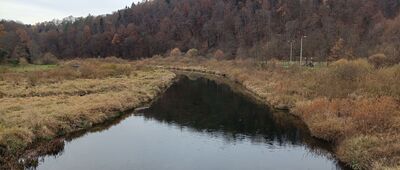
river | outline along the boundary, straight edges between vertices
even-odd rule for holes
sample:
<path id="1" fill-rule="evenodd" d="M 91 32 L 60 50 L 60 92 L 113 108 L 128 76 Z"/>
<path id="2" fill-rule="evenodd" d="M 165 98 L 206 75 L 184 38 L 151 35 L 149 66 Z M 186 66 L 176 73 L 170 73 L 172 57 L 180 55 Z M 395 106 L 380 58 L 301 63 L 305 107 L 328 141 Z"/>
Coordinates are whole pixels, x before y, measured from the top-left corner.
<path id="1" fill-rule="evenodd" d="M 311 137 L 305 126 L 300 120 L 286 112 L 273 111 L 264 105 L 256 103 L 250 98 L 234 90 L 229 86 L 209 79 L 201 78 L 191 79 L 184 76 L 171 86 L 165 93 L 152 103 L 150 107 L 125 116 L 116 122 L 101 128 L 87 132 L 65 140 L 65 145 L 58 151 L 49 155 L 41 156 L 36 169 L 44 170 L 51 169 L 63 170 L 92 169 L 100 170 L 104 169 L 171 170 L 186 170 L 190 169 L 201 170 L 233 170 L 237 169 L 250 170 L 264 169 L 279 170 L 336 170 L 345 169 L 331 156 L 329 145 L 321 141 Z"/>

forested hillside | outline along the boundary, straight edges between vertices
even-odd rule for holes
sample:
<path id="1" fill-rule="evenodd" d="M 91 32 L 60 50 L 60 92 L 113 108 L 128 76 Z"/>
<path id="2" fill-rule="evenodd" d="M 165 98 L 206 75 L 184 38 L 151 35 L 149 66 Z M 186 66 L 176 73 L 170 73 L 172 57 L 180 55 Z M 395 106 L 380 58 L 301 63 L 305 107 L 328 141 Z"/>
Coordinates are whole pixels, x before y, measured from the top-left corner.
<path id="1" fill-rule="evenodd" d="M 132 59 L 150 57 L 156 54 L 162 54 L 175 47 L 179 48 L 183 51 L 193 48 L 198 49 L 203 56 L 221 49 L 225 58 L 244 57 L 249 57 L 261 59 L 268 59 L 272 58 L 287 59 L 290 51 L 290 41 L 294 41 L 294 51 L 297 56 L 300 46 L 300 37 L 307 36 L 304 40 L 304 50 L 305 56 L 313 57 L 317 60 L 334 60 L 342 58 L 367 57 L 374 54 L 382 53 L 397 63 L 400 59 L 400 18 L 399 14 L 400 0 L 152 0 L 139 3 L 107 15 L 76 18 L 69 17 L 64 19 L 41 23 L 34 25 L 25 25 L 12 21 L 0 21 L 0 59 L 4 62 L 25 58 L 30 62 L 34 62 L 48 51 L 60 58 L 117 56 Z"/>

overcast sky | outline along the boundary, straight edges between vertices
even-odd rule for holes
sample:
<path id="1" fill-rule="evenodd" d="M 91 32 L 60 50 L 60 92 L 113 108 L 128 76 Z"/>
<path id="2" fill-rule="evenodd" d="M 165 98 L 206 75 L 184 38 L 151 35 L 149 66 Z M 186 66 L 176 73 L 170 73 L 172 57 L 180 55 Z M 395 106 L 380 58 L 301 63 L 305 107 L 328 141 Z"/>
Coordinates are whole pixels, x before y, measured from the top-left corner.
<path id="1" fill-rule="evenodd" d="M 131 5 L 133 1 L 134 3 L 138 2 L 140 0 L 0 0 L 0 19 L 3 19 L 20 21 L 26 24 L 33 24 L 38 22 L 49 21 L 53 19 L 60 19 L 73 15 L 71 16 L 77 17 L 86 16 L 89 14 L 93 15 L 108 14 Z"/>

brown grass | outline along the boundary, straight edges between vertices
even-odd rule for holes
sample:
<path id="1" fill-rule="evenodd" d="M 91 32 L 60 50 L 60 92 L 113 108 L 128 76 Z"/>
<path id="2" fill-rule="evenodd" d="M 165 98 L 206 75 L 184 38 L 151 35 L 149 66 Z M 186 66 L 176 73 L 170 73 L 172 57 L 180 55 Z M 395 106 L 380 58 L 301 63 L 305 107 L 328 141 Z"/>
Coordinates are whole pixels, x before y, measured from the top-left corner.
<path id="1" fill-rule="evenodd" d="M 170 84 L 175 76 L 172 72 L 164 70 L 148 68 L 138 66 L 134 63 L 129 64 L 116 59 L 109 59 L 97 60 L 92 59 L 68 61 L 53 69 L 47 70 L 38 70 L 26 72 L 16 72 L 11 70 L 7 71 L 0 75 L 0 149 L 4 147 L 7 153 L 17 155 L 33 142 L 52 139 L 57 136 L 65 134 L 90 127 L 94 124 L 100 123 L 117 116 L 123 111 L 137 107 L 152 99 Z"/>
<path id="2" fill-rule="evenodd" d="M 400 164 L 400 82 L 400 64 L 387 67 L 375 67 L 366 60 L 340 60 L 328 66 L 314 68 L 302 67 L 295 64 L 291 65 L 285 65 L 279 61 L 258 62 L 253 60 L 240 60 L 220 61 L 199 57 L 192 59 L 172 57 L 143 60 L 141 64 L 154 65 L 160 67 L 177 69 L 223 75 L 240 84 L 261 98 L 268 104 L 276 108 L 288 108 L 305 121 L 311 132 L 314 136 L 336 143 L 336 156 L 355 169 L 400 169 Z"/>
<path id="3" fill-rule="evenodd" d="M 9 152 L 17 152 L 36 140 L 44 140 L 76 130 L 89 127 L 117 115 L 116 113 L 137 106 L 153 97 L 171 82 L 174 75 L 163 68 L 209 73 L 224 76 L 242 85 L 260 98 L 266 103 L 276 108 L 287 108 L 304 120 L 313 135 L 332 142 L 336 145 L 336 153 L 337 157 L 355 169 L 400 169 L 400 65 L 381 67 L 375 67 L 365 60 L 341 60 L 324 67 L 320 66 L 315 68 L 301 67 L 295 64 L 286 65 L 279 61 L 258 62 L 253 60 L 225 60 L 207 59 L 203 57 L 189 57 L 174 56 L 165 58 L 159 57 L 130 63 L 114 58 L 99 60 L 90 59 L 86 60 L 76 60 L 65 62 L 56 68 L 21 72 L 9 68 L 1 69 L 0 82 L 0 152 L 5 146 Z M 148 65 L 157 66 L 152 69 L 143 66 Z"/>

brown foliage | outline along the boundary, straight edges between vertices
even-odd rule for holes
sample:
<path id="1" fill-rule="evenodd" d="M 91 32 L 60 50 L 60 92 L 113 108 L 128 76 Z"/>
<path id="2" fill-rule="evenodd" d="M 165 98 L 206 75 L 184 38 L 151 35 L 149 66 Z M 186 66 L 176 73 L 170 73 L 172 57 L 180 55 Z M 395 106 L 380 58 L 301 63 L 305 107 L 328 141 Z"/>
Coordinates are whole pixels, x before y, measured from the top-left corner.
<path id="1" fill-rule="evenodd" d="M 34 62 L 37 64 L 42 64 L 46 65 L 51 64 L 57 64 L 58 62 L 58 60 L 56 56 L 49 52 L 46 53 L 36 61 Z"/>
<path id="2" fill-rule="evenodd" d="M 181 56 L 182 54 L 181 50 L 179 48 L 175 48 L 171 50 L 170 55 L 171 56 L 178 57 L 176 56 Z"/>
<path id="3" fill-rule="evenodd" d="M 199 53 L 197 49 L 191 48 L 193 49 L 191 49 L 186 52 L 186 56 L 189 57 L 195 57 L 199 55 Z"/>
<path id="4" fill-rule="evenodd" d="M 400 17 L 395 15 L 399 12 L 400 3 L 395 0 L 354 0 L 350 3 L 345 0 L 327 1 L 303 0 L 300 6 L 298 1 L 283 1 L 279 3 L 272 3 L 266 0 L 240 1 L 225 1 L 197 0 L 177 1 L 153 0 L 140 3 L 109 15 L 91 16 L 77 20 L 72 18 L 66 18 L 62 21 L 52 21 L 40 23 L 33 26 L 28 26 L 11 21 L 0 21 L 4 31 L 0 31 L 0 46 L 7 46 L 6 50 L 10 55 L 16 46 L 29 42 L 35 42 L 38 46 L 39 53 L 51 52 L 62 59 L 71 57 L 104 56 L 115 55 L 121 57 L 135 59 L 166 53 L 172 47 L 178 47 L 182 49 L 198 48 L 202 53 L 213 53 L 216 49 L 220 49 L 229 57 L 237 57 L 256 58 L 265 60 L 272 57 L 283 59 L 288 57 L 290 45 L 287 40 L 297 40 L 294 47 L 298 49 L 298 41 L 301 35 L 308 35 L 304 43 L 304 56 L 326 60 L 325 56 L 330 56 L 335 60 L 347 57 L 354 52 L 355 56 L 366 57 L 374 53 L 384 53 L 389 56 L 398 58 L 400 51 L 398 46 L 399 42 L 398 23 Z M 268 14 L 281 14 L 285 16 L 273 15 Z"/>
<path id="5" fill-rule="evenodd" d="M 372 67 L 367 61 L 363 60 L 357 60 L 351 61 L 342 59 L 335 62 L 327 68 L 320 70 L 315 74 L 312 75 L 308 80 L 316 83 L 313 90 L 315 90 L 315 95 L 320 96 L 325 96 L 329 98 L 340 97 L 347 97 L 356 93 L 360 86 L 364 84 L 366 76 L 372 71 Z"/>
<path id="6" fill-rule="evenodd" d="M 377 68 L 382 68 L 386 66 L 388 66 L 392 63 L 388 57 L 384 54 L 375 54 L 373 55 L 368 58 L 369 62 L 375 66 Z"/>
<path id="7" fill-rule="evenodd" d="M 220 60 L 224 59 L 225 57 L 225 55 L 223 51 L 218 49 L 218 50 L 214 52 L 214 55 L 213 55 L 215 59 Z"/>
<path id="8" fill-rule="evenodd" d="M 393 143 L 389 141 L 400 142 L 400 139 L 397 135 L 400 129 L 400 105 L 398 101 L 390 97 L 379 97 L 380 98 L 344 99 L 335 99 L 329 100 L 325 98 L 316 99 L 309 102 L 301 103 L 296 106 L 295 111 L 307 124 L 314 136 L 328 140 L 340 143 L 338 153 L 339 157 L 355 169 L 371 169 L 374 163 L 379 162 L 383 164 L 397 166 L 392 163 L 400 158 L 396 153 L 400 152 L 400 148 L 399 143 Z M 382 136 L 378 138 L 375 136 Z"/>

